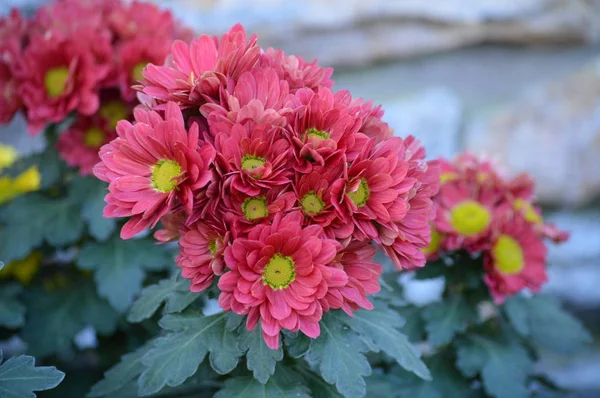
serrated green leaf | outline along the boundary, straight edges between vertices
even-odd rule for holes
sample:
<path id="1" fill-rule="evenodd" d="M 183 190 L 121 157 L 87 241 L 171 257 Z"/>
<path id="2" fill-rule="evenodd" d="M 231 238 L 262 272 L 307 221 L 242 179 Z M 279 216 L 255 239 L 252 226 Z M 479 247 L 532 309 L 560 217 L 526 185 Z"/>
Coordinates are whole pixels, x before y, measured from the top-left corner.
<path id="1" fill-rule="evenodd" d="M 15 283 L 4 284 L 0 289 L 0 326 L 3 326 L 12 329 L 18 328 L 23 326 L 25 322 L 25 315 L 26 307 L 19 301 L 18 301 L 16 296 L 22 291 L 22 287 Z"/>
<path id="2" fill-rule="evenodd" d="M 319 370 L 325 381 L 336 386 L 339 392 L 347 398 L 361 397 L 365 396 L 366 388 L 364 377 L 371 374 L 371 367 L 363 353 L 367 351 L 368 347 L 355 331 L 351 330 L 344 322 L 340 321 L 341 317 L 335 315 L 338 311 L 332 311 L 325 314 L 320 322 L 321 332 L 320 336 L 312 341 L 307 356 L 309 362 L 317 364 Z"/>
<path id="3" fill-rule="evenodd" d="M 528 299 L 522 296 L 513 296 L 506 299 L 503 308 L 510 322 L 518 333 L 523 336 L 528 336 L 530 332 L 529 323 L 529 318 Z"/>
<path id="4" fill-rule="evenodd" d="M 248 331 L 245 326 L 240 327 L 239 343 L 240 349 L 246 353 L 248 369 L 253 372 L 254 378 L 258 380 L 260 383 L 265 384 L 274 373 L 277 362 L 283 360 L 283 351 L 280 346 L 276 351 L 269 348 L 264 341 L 259 324 L 253 331 Z"/>
<path id="5" fill-rule="evenodd" d="M 307 384 L 311 391 L 312 398 L 342 398 L 343 396 L 339 393 L 334 385 L 330 384 L 325 381 L 319 376 L 307 369 L 299 368 L 295 370 L 301 371 Z"/>
<path id="6" fill-rule="evenodd" d="M 130 307 L 136 294 L 140 291 L 146 274 L 145 269 L 156 269 L 158 264 L 164 265 L 171 261 L 170 252 L 163 246 L 154 245 L 150 239 L 121 240 L 118 236 L 104 243 L 88 242 L 82 248 L 77 260 L 78 265 L 81 269 L 93 270 L 99 294 L 108 300 L 117 311 L 124 312 Z"/>
<path id="7" fill-rule="evenodd" d="M 571 354 L 581 349 L 588 343 L 592 341 L 590 334 L 583 326 L 580 321 L 562 309 L 555 298 L 545 295 L 537 295 L 528 300 L 529 328 L 532 339 L 539 344 L 553 351 L 564 354 Z"/>
<path id="8" fill-rule="evenodd" d="M 477 312 L 466 301 L 463 296 L 454 295 L 450 298 L 443 301 L 434 303 L 428 306 L 423 312 L 423 317 L 426 323 L 425 327 L 428 335 L 428 342 L 434 346 L 441 346 L 450 343 L 456 334 L 465 331 L 469 323 L 477 319 Z"/>
<path id="9" fill-rule="evenodd" d="M 142 362 L 142 358 L 152 347 L 152 343 L 148 343 L 131 353 L 127 354 L 122 357 L 120 362 L 111 368 L 104 374 L 104 378 L 93 386 L 88 395 L 89 398 L 107 397 L 120 390 L 130 382 L 136 379 L 141 374 L 144 369 Z"/>
<path id="10" fill-rule="evenodd" d="M 420 354 L 406 336 L 397 330 L 404 324 L 404 321 L 398 313 L 387 306 L 384 302 L 376 301 L 374 309 L 370 311 L 366 310 L 360 310 L 355 313 L 353 317 L 344 316 L 341 312 L 332 312 L 333 315 L 359 333 L 360 337 L 369 347 L 373 351 L 382 351 L 396 360 L 399 365 L 411 372 L 424 379 L 430 379 L 430 374 L 426 366 L 420 358 Z"/>
<path id="11" fill-rule="evenodd" d="M 296 358 L 300 358 L 304 356 L 309 349 L 312 339 L 300 332 L 290 332 L 284 331 L 284 343 L 287 348 L 287 352 L 291 357 Z"/>
<path id="12" fill-rule="evenodd" d="M 70 202 L 67 198 L 52 200 L 48 200 L 44 210 L 46 213 L 46 218 L 44 226 L 44 235 L 45 239 L 50 245 L 57 246 L 63 246 L 73 243 L 79 239 L 83 232 L 84 228 L 84 224 L 81 218 L 76 216 L 80 213 L 80 208 L 78 204 Z"/>
<path id="13" fill-rule="evenodd" d="M 291 397 L 302 398 L 311 398 L 310 392 L 309 388 L 297 379 L 287 380 L 288 374 L 283 374 L 285 368 L 278 364 L 275 376 L 270 378 L 266 384 L 261 383 L 257 380 L 251 377 L 238 377 L 230 378 L 225 381 L 225 387 L 216 394 L 214 398 L 229 398 L 252 397 L 275 398 L 287 398 Z"/>
<path id="14" fill-rule="evenodd" d="M 72 342 L 75 335 L 87 325 L 91 325 L 101 334 L 111 334 L 115 329 L 118 315 L 112 310 L 110 306 L 96 295 L 93 285 L 85 282 L 79 282 L 76 286 L 72 286 L 68 289 L 50 292 L 42 291 L 31 291 L 26 297 L 28 312 L 28 320 L 22 330 L 22 338 L 28 343 L 29 351 L 37 357 L 42 357 L 52 354 L 57 354 L 64 357 L 72 356 Z"/>
<path id="15" fill-rule="evenodd" d="M 42 391 L 51 389 L 57 386 L 64 378 L 64 373 L 58 370 L 54 367 L 35 367 L 35 358 L 28 356 L 17 356 L 9 359 L 0 366 L 0 396 L 3 398 L 35 398 L 34 391 Z M 2 362 L 2 351 L 0 351 L 0 362 Z"/>
<path id="16" fill-rule="evenodd" d="M 156 340 L 152 349 L 143 357 L 142 361 L 146 367 L 139 380 L 139 395 L 149 395 L 160 390 L 166 385 L 173 387 L 179 385 L 195 373 L 207 354 L 210 353 L 210 364 L 217 373 L 226 374 L 235 368 L 242 353 L 237 346 L 237 337 L 235 333 L 227 329 L 227 313 L 222 313 L 206 317 L 196 312 L 189 311 L 185 314 L 166 315 L 160 322 L 161 327 L 173 332 Z"/>
<path id="17" fill-rule="evenodd" d="M 73 201 L 81 204 L 81 216 L 87 223 L 90 234 L 99 241 L 104 241 L 109 238 L 116 228 L 116 220 L 112 218 L 104 218 L 102 214 L 105 205 L 104 198 L 107 192 L 107 184 L 104 182 L 92 177 L 77 177 L 72 180 L 69 187 L 69 195 Z"/>
<path id="18" fill-rule="evenodd" d="M 529 393 L 526 383 L 532 367 L 532 362 L 524 348 L 516 344 L 507 344 L 483 336 L 473 335 L 468 338 L 460 341 L 457 351 L 457 366 L 465 376 L 471 377 L 480 372 L 485 391 L 495 398 L 511 398 L 528 397 Z"/>
<path id="19" fill-rule="evenodd" d="M 200 296 L 199 293 L 189 291 L 189 281 L 185 280 L 178 280 L 174 278 L 165 279 L 156 284 L 147 287 L 143 289 L 140 296 L 133 304 L 130 309 L 128 317 L 129 322 L 137 323 L 149 318 L 154 314 L 163 303 L 165 303 L 165 312 L 170 313 L 181 312 Z"/>

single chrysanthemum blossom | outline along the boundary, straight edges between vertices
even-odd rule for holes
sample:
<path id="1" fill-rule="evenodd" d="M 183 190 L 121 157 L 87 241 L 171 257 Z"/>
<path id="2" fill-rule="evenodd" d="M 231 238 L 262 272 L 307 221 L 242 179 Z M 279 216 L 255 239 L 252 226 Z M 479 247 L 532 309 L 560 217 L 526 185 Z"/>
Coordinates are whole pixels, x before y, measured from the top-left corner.
<path id="1" fill-rule="evenodd" d="M 413 269 L 424 266 L 426 262 L 427 249 L 433 244 L 439 244 L 440 234 L 430 226 L 436 215 L 436 209 L 433 203 L 433 199 L 438 192 L 440 174 L 439 163 L 435 161 L 425 162 L 425 150 L 414 137 L 410 136 L 403 142 L 406 147 L 405 158 L 409 165 L 405 184 L 410 185 L 405 197 L 409 209 L 401 221 L 394 224 L 395 228 L 391 229 L 383 226 L 378 226 L 379 232 L 378 239 L 387 255 L 391 258 L 395 266 L 400 269 Z"/>
<path id="2" fill-rule="evenodd" d="M 357 115 L 348 113 L 347 106 L 337 101 L 336 95 L 330 90 L 322 87 L 317 93 L 307 89 L 300 90 L 295 94 L 301 106 L 295 110 L 296 114 L 292 124 L 292 133 L 291 138 L 296 159 L 295 169 L 300 172 L 305 173 L 312 171 L 313 165 L 322 166 L 327 162 L 327 158 L 340 150 L 344 153 L 348 162 L 353 161 L 361 150 L 368 143 L 368 137 L 358 132 L 361 122 Z"/>
<path id="3" fill-rule="evenodd" d="M 331 76 L 333 73 L 333 69 L 319 67 L 316 60 L 310 63 L 304 61 L 302 57 L 291 55 L 286 56 L 283 51 L 278 49 L 269 48 L 260 56 L 260 67 L 274 70 L 280 79 L 287 82 L 291 91 L 294 92 L 299 89 L 304 88 L 308 88 L 316 91 L 321 87 L 330 88 L 334 85 Z"/>
<path id="4" fill-rule="evenodd" d="M 113 7 L 107 17 L 107 24 L 118 39 L 124 41 L 143 37 L 166 38 L 181 38 L 180 33 L 181 29 L 174 19 L 170 11 L 161 9 L 154 5 L 144 2 L 138 1 L 134 1 L 129 4 L 125 5 L 121 2 L 118 7 Z"/>
<path id="5" fill-rule="evenodd" d="M 229 79 L 237 80 L 243 73 L 250 70 L 256 66 L 260 53 L 260 48 L 256 43 L 258 38 L 254 35 L 248 39 L 244 28 L 238 24 L 220 38 L 204 35 L 193 40 L 189 45 L 182 41 L 175 41 L 172 46 L 171 53 L 165 65 L 161 66 L 150 64 L 143 72 L 145 80 L 139 89 L 146 94 L 159 102 L 159 106 L 168 101 L 175 101 L 183 107 L 198 106 L 211 101 L 219 102 L 219 92 Z"/>
<path id="6" fill-rule="evenodd" d="M 154 227 L 159 220 L 163 216 L 177 204 L 176 199 L 188 212 L 192 210 L 195 192 L 209 183 L 212 175 L 209 168 L 214 159 L 215 151 L 212 145 L 200 142 L 198 126 L 194 124 L 190 127 L 189 134 L 185 127 L 183 116 L 179 107 L 173 103 L 167 103 L 164 120 L 156 112 L 139 110 L 135 112 L 137 124 L 133 125 L 125 120 L 117 125 L 117 138 L 101 148 L 100 153 L 101 161 L 94 168 L 94 174 L 100 179 L 109 183 L 109 193 L 106 197 L 105 217 L 131 217 L 121 231 L 121 238 L 127 239 L 149 227 Z"/>
<path id="7" fill-rule="evenodd" d="M 69 127 L 59 138 L 56 147 L 62 159 L 71 166 L 78 168 L 81 175 L 91 175 L 94 167 L 99 161 L 98 150 L 105 144 L 117 136 L 114 133 L 106 128 L 103 123 L 98 123 L 97 118 L 85 117 L 79 116 L 74 124 Z"/>
<path id="8" fill-rule="evenodd" d="M 335 266 L 343 270 L 346 274 L 348 278 L 347 282 L 344 286 L 334 288 L 330 287 L 327 294 L 321 301 L 324 311 L 341 308 L 349 315 L 352 316 L 353 312 L 361 308 L 369 310 L 373 310 L 373 305 L 366 296 L 377 293 L 380 289 L 379 278 L 383 270 L 381 265 L 372 261 L 376 253 L 376 248 L 369 241 L 354 241 L 338 253 L 334 262 Z"/>
<path id="9" fill-rule="evenodd" d="M 98 69 L 92 53 L 81 43 L 76 40 L 55 40 L 38 37 L 33 39 L 29 45 L 24 51 L 23 56 L 15 67 L 15 74 L 18 84 L 19 93 L 27 110 L 27 120 L 30 133 L 37 134 L 48 123 L 57 123 L 65 119 L 73 110 L 85 115 L 92 115 L 97 111 L 99 104 L 97 84 L 105 75 L 105 69 Z"/>
<path id="10" fill-rule="evenodd" d="M 497 303 L 502 303 L 506 297 L 514 294 L 526 288 L 537 292 L 547 280 L 546 270 L 545 266 L 546 262 L 547 249 L 542 240 L 531 224 L 520 215 L 509 211 L 500 211 L 495 220 L 490 248 L 486 253 L 484 267 L 486 274 L 483 279 L 488 286 L 492 295 Z"/>
<path id="11" fill-rule="evenodd" d="M 252 121 L 244 124 L 234 124 L 229 131 L 225 131 L 216 135 L 214 145 L 219 155 L 227 166 L 224 186 L 235 192 L 240 192 L 250 196 L 256 196 L 264 189 L 268 189 L 290 183 L 291 168 L 289 167 L 290 149 L 289 143 L 280 132 L 279 128 L 268 125 L 256 125 Z"/>
<path id="12" fill-rule="evenodd" d="M 222 275 L 225 270 L 224 252 L 227 246 L 231 243 L 232 237 L 229 226 L 222 221 L 218 221 L 216 220 L 208 220 L 198 221 L 187 227 L 179 240 L 180 253 L 176 260 L 177 265 L 181 268 L 183 277 L 191 280 L 190 290 L 196 292 L 203 291 L 211 285 L 215 276 Z"/>
<path id="13" fill-rule="evenodd" d="M 301 332 L 312 338 L 318 337 L 320 333 L 319 321 L 322 317 L 323 310 L 320 300 L 326 296 L 329 287 L 344 286 L 348 279 L 344 270 L 332 266 L 340 244 L 334 240 L 326 239 L 322 228 L 316 225 L 303 228 L 303 215 L 298 212 L 292 212 L 285 216 L 277 215 L 270 224 L 261 224 L 254 227 L 249 233 L 247 238 L 237 238 L 225 251 L 225 260 L 229 271 L 222 275 L 218 283 L 220 290 L 219 303 L 224 310 L 231 311 L 241 315 L 248 315 L 246 323 L 248 330 L 254 330 L 260 319 L 264 341 L 271 349 L 279 348 L 279 337 L 281 329 Z"/>
<path id="14" fill-rule="evenodd" d="M 223 91 L 220 103 L 208 103 L 201 106 L 200 110 L 211 125 L 221 122 L 231 125 L 238 123 L 243 123 L 249 120 L 259 124 L 267 124 L 281 127 L 285 127 L 287 123 L 286 115 L 291 113 L 295 102 L 295 97 L 289 93 L 288 83 L 279 78 L 276 72 L 271 69 L 255 68 L 250 71 L 243 73 L 237 81 L 230 79 L 227 85 L 227 89 Z"/>

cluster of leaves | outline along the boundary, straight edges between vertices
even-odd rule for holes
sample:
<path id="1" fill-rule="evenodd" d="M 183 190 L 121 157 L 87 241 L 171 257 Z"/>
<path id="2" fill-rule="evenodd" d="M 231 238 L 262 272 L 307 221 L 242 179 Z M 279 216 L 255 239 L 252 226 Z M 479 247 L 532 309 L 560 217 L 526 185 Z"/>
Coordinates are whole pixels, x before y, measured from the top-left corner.
<path id="1" fill-rule="evenodd" d="M 104 379 L 94 386 L 88 397 L 123 397 L 129 394 L 143 396 L 168 396 L 176 393 L 180 396 L 213 396 L 221 398 L 247 396 L 287 397 L 361 397 L 367 394 L 366 378 L 373 372 L 367 356 L 384 351 L 392 362 L 417 378 L 430 379 L 430 375 L 417 350 L 399 329 L 404 323 L 403 318 L 383 301 L 377 301 L 374 311 L 358 311 L 353 318 L 338 310 L 325 314 L 321 324 L 321 336 L 313 340 L 300 333 L 286 333 L 281 347 L 277 350 L 268 349 L 258 327 L 248 332 L 242 317 L 232 313 L 205 314 L 206 303 L 189 294 L 187 282 L 171 278 L 145 288 L 131 309 L 127 320 L 134 322 L 152 322 L 157 316 L 163 333 L 142 346 L 136 351 L 123 357 L 121 362 L 107 372 Z"/>
<path id="2" fill-rule="evenodd" d="M 578 320 L 563 310 L 555 299 L 546 295 L 517 295 L 508 299 L 501 305 L 494 305 L 482 280 L 482 261 L 480 257 L 472 257 L 465 253 L 457 253 L 451 257 L 442 259 L 420 270 L 415 275 L 417 279 L 444 278 L 445 286 L 442 299 L 421 307 L 405 305 L 399 310 L 411 323 L 410 335 L 412 342 L 424 342 L 428 352 L 425 362 L 431 371 L 432 382 L 421 380 L 394 366 L 376 376 L 369 385 L 369 396 L 378 397 L 402 396 L 421 397 L 480 397 L 515 398 L 545 395 L 558 396 L 564 392 L 542 375 L 536 373 L 533 366 L 545 350 L 563 354 L 571 354 L 583 348 L 592 339 Z"/>
<path id="3" fill-rule="evenodd" d="M 0 260 L 6 265 L 25 258 L 32 252 L 41 253 L 42 262 L 31 281 L 26 284 L 18 280 L 0 279 L 0 339 L 5 340 L 16 336 L 26 344 L 27 352 L 46 364 L 53 364 L 62 369 L 76 365 L 85 355 L 76 343 L 77 337 L 83 330 L 90 329 L 99 337 L 98 343 L 110 346 L 110 351 L 97 347 L 92 351 L 100 373 L 139 341 L 155 335 L 157 330 L 131 326 L 125 320 L 126 312 L 145 284 L 169 275 L 174 267 L 174 251 L 172 247 L 156 245 L 150 236 L 124 241 L 118 237 L 119 223 L 115 220 L 102 217 L 106 184 L 92 177 L 82 177 L 59 159 L 53 145 L 49 145 L 43 152 L 21 159 L 3 174 L 16 175 L 33 165 L 38 167 L 42 177 L 40 190 L 16 198 L 0 207 Z M 49 132 L 50 143 L 53 133 Z"/>

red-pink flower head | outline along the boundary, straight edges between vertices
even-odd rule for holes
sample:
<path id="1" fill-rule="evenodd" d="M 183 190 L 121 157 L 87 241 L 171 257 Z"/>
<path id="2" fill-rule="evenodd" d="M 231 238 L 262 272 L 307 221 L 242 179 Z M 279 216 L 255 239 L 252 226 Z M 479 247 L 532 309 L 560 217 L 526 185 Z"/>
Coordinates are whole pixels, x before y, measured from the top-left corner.
<path id="1" fill-rule="evenodd" d="M 142 37 L 150 37 L 167 39 L 169 38 L 176 39 L 180 31 L 179 28 L 170 11 L 161 9 L 150 3 L 134 1 L 127 5 L 122 4 L 118 7 L 112 9 L 108 18 L 108 24 L 118 39 L 123 41 L 136 39 Z"/>
<path id="2" fill-rule="evenodd" d="M 22 100 L 18 92 L 17 82 L 14 75 L 14 69 L 16 60 L 21 56 L 20 51 L 15 41 L 0 43 L 0 124 L 9 123 L 22 106 Z"/>
<path id="3" fill-rule="evenodd" d="M 198 221 L 186 228 L 179 241 L 180 249 L 180 253 L 176 260 L 177 264 L 182 270 L 182 276 L 191 280 L 190 290 L 196 292 L 203 291 L 211 285 L 214 279 L 215 275 L 222 275 L 225 269 L 224 253 L 227 246 L 231 243 L 232 235 L 230 231 L 231 227 L 227 225 L 222 221 L 217 221 L 215 218 L 202 221 Z"/>
<path id="4" fill-rule="evenodd" d="M 279 128 L 268 125 L 255 125 L 252 121 L 243 124 L 236 124 L 228 131 L 217 133 L 215 140 L 215 147 L 217 151 L 227 165 L 225 181 L 225 186 L 236 192 L 240 192 L 250 196 L 258 195 L 262 190 L 289 184 L 291 171 L 289 166 L 290 150 L 289 142 L 285 139 Z"/>
<path id="5" fill-rule="evenodd" d="M 82 44 L 75 40 L 59 40 L 45 39 L 41 37 L 33 40 L 25 50 L 22 58 L 18 64 L 15 73 L 23 103 L 27 110 L 28 125 L 30 133 L 37 134 L 47 123 L 57 123 L 65 119 L 73 110 L 85 115 L 91 115 L 96 112 L 99 106 L 99 100 L 97 90 L 97 84 L 104 76 L 104 71 L 98 69 L 92 53 Z"/>
<path id="6" fill-rule="evenodd" d="M 321 320 L 323 311 L 320 300 L 324 298 L 329 289 L 347 284 L 347 277 L 344 271 L 331 265 L 339 248 L 339 244 L 334 240 L 326 239 L 322 228 L 316 225 L 303 228 L 303 215 L 298 212 L 292 212 L 285 216 L 277 215 L 270 225 L 262 224 L 255 226 L 249 233 L 247 239 L 238 238 L 225 251 L 225 261 L 230 270 L 221 276 L 218 285 L 221 291 L 218 302 L 224 310 L 247 316 L 247 329 L 253 330 L 260 319 L 264 340 L 271 349 L 279 348 L 279 337 L 281 329 L 300 331 L 312 338 L 318 337 L 320 333 L 319 321 Z"/>
<path id="7" fill-rule="evenodd" d="M 11 9 L 10 13 L 0 18 L 0 46 L 3 46 L 10 42 L 14 43 L 19 50 L 24 44 L 23 42 L 28 26 L 27 20 L 22 19 L 19 9 Z"/>
<path id="8" fill-rule="evenodd" d="M 78 116 L 77 120 L 60 137 L 56 146 L 60 156 L 70 166 L 78 168 L 81 175 L 91 175 L 94 167 L 99 162 L 99 157 L 98 152 L 99 148 L 117 136 L 102 123 L 97 118 Z"/>
<path id="9" fill-rule="evenodd" d="M 268 68 L 274 70 L 281 79 L 287 82 L 292 92 L 294 92 L 301 88 L 308 88 L 316 91 L 321 87 L 330 88 L 334 85 L 331 76 L 333 73 L 333 69 L 319 67 L 316 60 L 310 63 L 304 61 L 302 57 L 291 55 L 286 56 L 284 52 L 278 49 L 268 48 L 261 56 L 259 65 L 263 68 Z"/>
<path id="10" fill-rule="evenodd" d="M 537 293 L 547 280 L 546 270 L 545 266 L 546 262 L 547 249 L 542 240 L 530 223 L 518 214 L 500 210 L 495 218 L 490 248 L 485 254 L 484 267 L 486 274 L 484 278 L 496 303 L 502 303 L 505 298 L 527 288 Z"/>
<path id="11" fill-rule="evenodd" d="M 321 301 L 324 311 L 341 308 L 349 315 L 353 317 L 353 312 L 361 308 L 369 310 L 373 310 L 373 304 L 368 300 L 367 295 L 376 294 L 380 289 L 379 278 L 383 270 L 381 265 L 372 261 L 376 253 L 375 247 L 368 241 L 354 241 L 337 254 L 334 265 L 344 271 L 348 277 L 347 283 L 343 286 L 334 288 L 330 287 L 327 294 Z"/>
<path id="12" fill-rule="evenodd" d="M 256 43 L 257 39 L 255 35 L 247 39 L 246 32 L 240 24 L 236 25 L 220 39 L 206 35 L 201 36 L 193 40 L 189 45 L 180 40 L 173 43 L 170 56 L 162 67 L 150 64 L 143 72 L 145 79 L 140 90 L 158 101 L 159 105 L 167 101 L 175 101 L 183 107 L 198 106 L 210 101 L 219 102 L 219 91 L 229 79 L 237 80 L 243 73 L 250 70 L 256 66 L 260 53 L 260 48 Z"/>
<path id="13" fill-rule="evenodd" d="M 136 125 L 122 120 L 117 127 L 118 138 L 101 148 L 100 154 L 101 161 L 94 168 L 94 174 L 100 179 L 109 183 L 109 193 L 105 199 L 107 204 L 104 210 L 104 217 L 131 217 L 121 230 L 121 238 L 127 239 L 149 227 L 154 227 L 161 217 L 174 208 L 177 199 L 190 213 L 193 206 L 194 193 L 208 184 L 212 175 L 209 168 L 214 159 L 215 151 L 211 144 L 200 143 L 198 127 L 194 124 L 187 132 L 180 108 L 175 103 L 167 103 L 164 120 L 156 112 L 140 110 L 135 111 Z"/>
<path id="14" fill-rule="evenodd" d="M 185 225 L 186 220 L 188 217 L 185 209 L 181 208 L 181 209 L 168 212 L 161 218 L 160 223 L 163 228 L 155 231 L 153 236 L 157 241 L 158 244 L 162 244 L 179 240 L 182 234 L 184 234 L 188 229 Z"/>
<path id="15" fill-rule="evenodd" d="M 78 32 L 84 29 L 98 32 L 102 30 L 106 33 L 110 35 L 110 31 L 106 25 L 105 16 L 99 2 L 95 2 L 76 0 L 58 0 L 46 4 L 38 9 L 32 21 L 29 34 L 33 36 L 50 37 L 56 40 L 72 39 L 76 37 Z"/>

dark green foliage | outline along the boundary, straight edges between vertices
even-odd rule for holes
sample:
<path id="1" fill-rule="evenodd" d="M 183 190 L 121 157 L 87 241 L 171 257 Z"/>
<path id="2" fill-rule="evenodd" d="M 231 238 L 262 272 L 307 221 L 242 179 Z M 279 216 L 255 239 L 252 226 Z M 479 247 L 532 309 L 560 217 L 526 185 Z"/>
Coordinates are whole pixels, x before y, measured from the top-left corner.
<path id="1" fill-rule="evenodd" d="M 35 359 L 30 356 L 19 356 L 11 358 L 2 363 L 3 357 L 2 351 L 0 349 L 0 390 L 0 397 L 5 398 L 36 398 L 34 391 L 42 391 L 54 388 L 62 381 L 65 375 L 54 367 L 35 367 Z"/>

